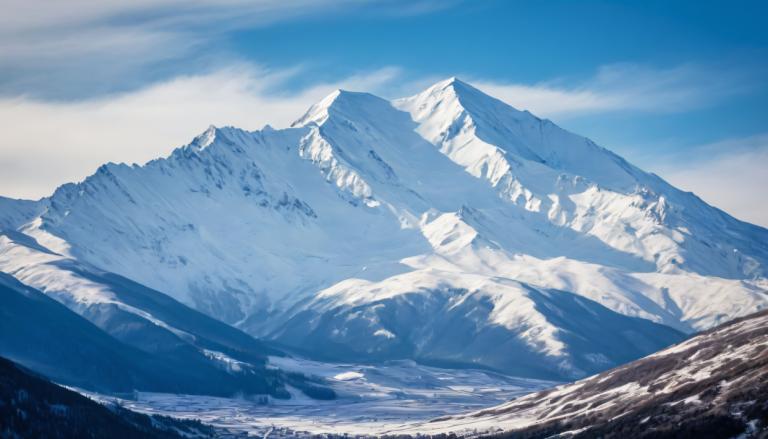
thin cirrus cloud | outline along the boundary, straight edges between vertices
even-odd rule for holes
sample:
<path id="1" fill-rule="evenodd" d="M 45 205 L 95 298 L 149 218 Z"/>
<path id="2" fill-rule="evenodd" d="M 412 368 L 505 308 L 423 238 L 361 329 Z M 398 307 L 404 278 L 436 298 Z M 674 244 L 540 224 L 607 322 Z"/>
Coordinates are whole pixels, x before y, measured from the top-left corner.
<path id="1" fill-rule="evenodd" d="M 574 84 L 566 84 L 564 80 L 550 81 L 531 85 L 499 82 L 480 79 L 473 81 L 478 87 L 520 109 L 526 109 L 540 116 L 565 118 L 609 111 L 639 111 L 661 113 L 681 112 L 716 103 L 724 98 L 748 92 L 758 85 L 754 74 L 747 70 L 715 65 L 686 64 L 662 69 L 627 63 L 602 66 L 593 78 Z"/>
<path id="2" fill-rule="evenodd" d="M 141 88 L 147 83 L 168 79 L 182 72 L 194 72 L 213 65 L 229 65 L 235 57 L 226 44 L 228 36 L 238 30 L 305 18 L 316 19 L 347 14 L 396 16 L 424 14 L 454 5 L 457 1 L 417 0 L 383 0 L 367 2 L 356 0 L 190 0 L 122 0 L 98 2 L 88 0 L 54 1 L 0 0 L 0 8 L 13 13 L 0 15 L 0 95 L 20 94 L 46 98 L 69 99 Z"/>
<path id="3" fill-rule="evenodd" d="M 204 0 L 184 2 L 178 0 L 93 2 L 88 0 L 31 2 L 18 0 L 3 0 L 3 9 L 14 13 L 0 16 L 0 84 L 6 95 L 10 92 L 22 92 L 29 95 L 65 98 L 108 92 L 115 83 L 126 89 L 139 86 L 147 80 L 148 71 L 162 70 L 162 63 L 171 64 L 176 69 L 199 58 L 208 44 L 227 32 L 245 25 L 256 26 L 317 11 L 328 5 L 329 1 L 278 2 L 273 0 L 252 1 L 228 0 L 219 2 Z"/>
<path id="4" fill-rule="evenodd" d="M 664 163 L 675 163 L 675 166 L 666 165 L 652 170 L 683 190 L 693 191 L 703 199 L 742 220 L 768 227 L 768 193 L 764 190 L 768 185 L 768 173 L 765 168 L 768 161 L 768 133 L 748 137 L 728 139 L 694 148 L 687 153 L 683 161 L 678 157 L 660 161 Z"/>

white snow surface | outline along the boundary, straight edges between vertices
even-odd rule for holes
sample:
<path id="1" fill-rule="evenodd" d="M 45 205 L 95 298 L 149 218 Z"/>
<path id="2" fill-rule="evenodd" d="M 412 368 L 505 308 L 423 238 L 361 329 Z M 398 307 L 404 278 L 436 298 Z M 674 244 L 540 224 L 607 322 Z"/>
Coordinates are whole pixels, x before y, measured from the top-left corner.
<path id="1" fill-rule="evenodd" d="M 449 370 L 423 366 L 410 361 L 401 361 L 375 366 L 355 364 L 325 363 L 298 358 L 271 357 L 270 362 L 274 367 L 322 378 L 338 393 L 339 399 L 332 401 L 319 401 L 306 398 L 300 391 L 289 388 L 293 396 L 290 400 L 277 400 L 270 398 L 226 398 L 139 392 L 135 400 L 119 399 L 120 405 L 140 412 L 200 420 L 206 423 L 255 436 L 263 436 L 268 432 L 275 432 L 269 437 L 280 437 L 279 433 L 291 430 L 296 432 L 374 434 L 415 422 L 422 422 L 442 415 L 460 413 L 494 404 L 557 384 L 552 382 L 516 378 L 478 370 Z M 101 402 L 113 402 L 115 397 L 75 389 Z"/>
<path id="2" fill-rule="evenodd" d="M 54 298 L 80 314 L 84 312 L 89 306 L 97 304 L 109 304 L 115 306 L 121 310 L 135 315 L 165 329 L 186 340 L 194 339 L 194 336 L 169 325 L 146 311 L 127 304 L 117 298 L 111 287 L 89 278 L 70 267 L 88 270 L 73 259 L 53 252 L 21 233 L 7 232 L 0 232 L 0 271 L 10 274 L 26 285 L 38 289 Z"/>
<path id="3" fill-rule="evenodd" d="M 390 102 L 366 93 L 337 91 L 315 105 L 289 129 L 253 131 L 213 127 L 168 156 L 142 165 L 106 164 L 82 182 L 63 185 L 51 196 L 35 203 L 0 198 L 0 228 L 25 235 L 56 255 L 22 249 L 7 240 L 0 241 L 1 270 L 46 292 L 65 291 L 75 301 L 109 300 L 109 291 L 54 270 L 48 259 L 62 257 L 125 276 L 258 336 L 279 339 L 307 314 L 315 326 L 322 315 L 347 310 L 346 319 L 369 319 L 372 308 L 418 295 L 428 302 L 438 290 L 455 307 L 475 303 L 491 306 L 489 312 L 466 315 L 478 319 L 477 328 L 510 328 L 531 351 L 553 357 L 565 355 L 568 331 L 532 294 L 568 291 L 625 316 L 645 318 L 689 333 L 768 307 L 768 230 L 735 219 L 586 139 L 526 112 L 519 111 L 452 77 L 412 97 Z M 381 322 L 371 322 L 371 343 L 400 343 L 403 334 Z M 566 316 L 571 322 L 590 318 L 588 307 L 579 315 Z M 420 315 L 419 321 L 440 320 L 440 316 Z M 600 362 L 600 353 L 583 353 Z"/>

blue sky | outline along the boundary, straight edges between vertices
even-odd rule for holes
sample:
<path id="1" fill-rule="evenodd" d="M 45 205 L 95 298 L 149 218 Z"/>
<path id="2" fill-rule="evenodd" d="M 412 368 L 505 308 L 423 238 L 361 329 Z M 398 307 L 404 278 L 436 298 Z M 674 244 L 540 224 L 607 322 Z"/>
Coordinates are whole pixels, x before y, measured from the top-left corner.
<path id="1" fill-rule="evenodd" d="M 768 160 L 768 35 L 764 22 L 768 8 L 765 1 L 402 1 L 362 2 L 350 0 L 281 1 L 145 0 L 94 3 L 86 0 L 29 2 L 4 0 L 5 17 L 0 20 L 0 117 L 8 123 L 0 149 L 0 194 L 21 197 L 43 197 L 59 184 L 84 177 L 103 161 L 141 162 L 169 152 L 212 123 L 255 129 L 268 122 L 283 127 L 326 93 L 338 87 L 371 91 L 388 98 L 408 95 L 439 79 L 456 75 L 517 107 L 528 109 L 624 155 L 628 159 L 742 218 L 768 226 L 767 174 L 762 167 Z"/>

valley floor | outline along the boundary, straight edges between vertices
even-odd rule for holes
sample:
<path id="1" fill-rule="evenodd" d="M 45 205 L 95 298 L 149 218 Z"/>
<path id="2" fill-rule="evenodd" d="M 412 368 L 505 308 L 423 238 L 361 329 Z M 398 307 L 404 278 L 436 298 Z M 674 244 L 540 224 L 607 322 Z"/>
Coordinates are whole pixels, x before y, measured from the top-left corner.
<path id="1" fill-rule="evenodd" d="M 134 400 L 126 399 L 118 400 L 125 407 L 142 413 L 161 414 L 187 419 L 198 419 L 208 424 L 235 432 L 246 432 L 251 435 L 276 437 L 283 433 L 294 433 L 380 434 L 401 428 L 405 424 L 423 421 L 446 415 L 470 411 L 499 404 L 518 396 L 552 386 L 558 383 L 509 377 L 492 372 L 477 370 L 452 370 L 423 366 L 410 361 L 393 362 L 382 365 L 331 364 L 291 358 L 271 358 L 270 363 L 285 370 L 294 370 L 325 378 L 340 397 L 333 401 L 318 401 L 307 398 L 297 390 L 290 389 L 293 398 L 289 400 L 270 399 L 267 403 L 251 398 L 220 398 L 203 396 L 148 393 L 139 393 Z M 96 400 L 111 401 L 116 398 L 84 392 Z"/>

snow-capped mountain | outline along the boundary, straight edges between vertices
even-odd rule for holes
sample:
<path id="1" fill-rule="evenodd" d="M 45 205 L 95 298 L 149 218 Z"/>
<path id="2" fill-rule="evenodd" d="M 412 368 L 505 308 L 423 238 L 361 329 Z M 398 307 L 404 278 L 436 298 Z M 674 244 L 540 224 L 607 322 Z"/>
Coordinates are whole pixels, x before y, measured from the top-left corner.
<path id="1" fill-rule="evenodd" d="M 626 162 L 615 154 L 530 113 L 517 110 L 452 77 L 412 97 L 390 102 L 369 94 L 337 91 L 313 106 L 289 128 L 253 131 L 213 127 L 170 155 L 143 165 L 106 164 L 83 182 L 62 186 L 50 197 L 35 203 L 2 200 L 0 225 L 65 258 L 136 281 L 257 336 L 273 339 L 319 357 L 367 360 L 411 358 L 439 364 L 478 365 L 531 376 L 568 378 L 582 376 L 641 356 L 679 340 L 683 335 L 768 306 L 768 230 L 740 221 Z M 33 258 L 13 256 L 0 269 L 24 281 L 25 268 L 35 264 Z M 89 293 L 73 283 L 68 293 L 81 298 Z M 37 288 L 46 291 L 47 280 L 37 277 Z"/>

